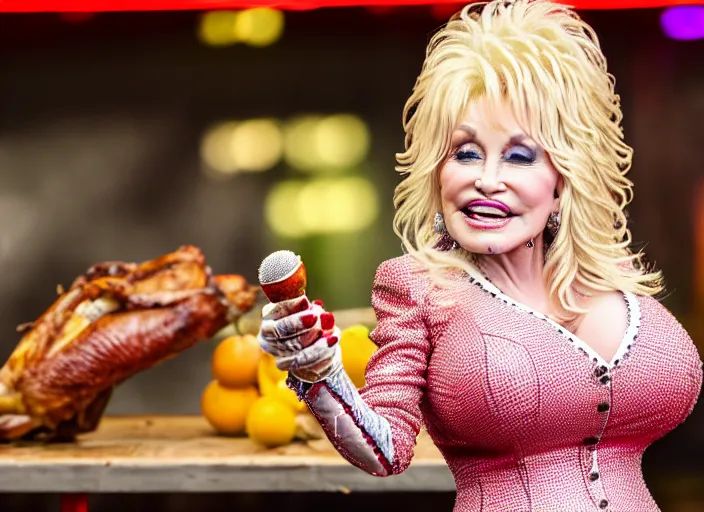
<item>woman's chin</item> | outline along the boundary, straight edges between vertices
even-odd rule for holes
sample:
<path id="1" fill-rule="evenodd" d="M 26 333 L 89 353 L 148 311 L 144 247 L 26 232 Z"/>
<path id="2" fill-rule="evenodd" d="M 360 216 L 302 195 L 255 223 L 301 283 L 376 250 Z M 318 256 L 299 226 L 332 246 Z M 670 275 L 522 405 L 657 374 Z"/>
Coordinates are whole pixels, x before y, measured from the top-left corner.
<path id="1" fill-rule="evenodd" d="M 492 255 L 508 253 L 524 245 L 519 237 L 513 236 L 503 233 L 493 231 L 489 232 L 473 233 L 471 236 L 461 237 L 457 240 L 461 247 L 473 254 Z"/>

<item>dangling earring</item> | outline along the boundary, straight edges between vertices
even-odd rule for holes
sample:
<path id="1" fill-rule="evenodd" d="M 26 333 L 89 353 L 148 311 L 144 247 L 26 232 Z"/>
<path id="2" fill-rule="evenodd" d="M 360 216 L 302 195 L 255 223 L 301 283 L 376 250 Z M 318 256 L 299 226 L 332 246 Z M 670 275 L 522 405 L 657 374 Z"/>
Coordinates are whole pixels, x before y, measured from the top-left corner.
<path id="1" fill-rule="evenodd" d="M 531 248 L 535 247 L 534 246 L 534 239 L 530 239 L 526 244 L 526 247 Z"/>
<path id="2" fill-rule="evenodd" d="M 560 212 L 552 212 L 549 216 L 546 226 L 550 234 L 554 237 L 556 236 L 560 228 L 561 221 L 561 217 Z"/>
<path id="3" fill-rule="evenodd" d="M 436 212 L 434 219 L 434 231 L 441 235 L 434 248 L 438 250 L 445 251 L 454 250 L 459 248 L 459 244 L 452 238 L 447 230 L 442 213 Z"/>

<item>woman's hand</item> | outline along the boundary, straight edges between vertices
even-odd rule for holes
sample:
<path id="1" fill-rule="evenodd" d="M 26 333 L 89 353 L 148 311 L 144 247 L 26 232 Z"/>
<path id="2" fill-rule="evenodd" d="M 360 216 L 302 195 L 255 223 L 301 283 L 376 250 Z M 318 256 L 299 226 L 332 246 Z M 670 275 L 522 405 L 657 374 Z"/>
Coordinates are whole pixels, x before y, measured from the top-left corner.
<path id="1" fill-rule="evenodd" d="M 318 301 L 310 303 L 305 295 L 297 298 L 276 303 L 267 304 L 262 310 L 262 320 L 258 340 L 262 349 L 275 357 L 277 368 L 290 372 L 299 379 L 309 382 L 315 382 L 325 378 L 341 367 L 341 361 L 339 345 L 340 331 L 335 326 L 334 315 L 324 310 L 322 302 Z"/>

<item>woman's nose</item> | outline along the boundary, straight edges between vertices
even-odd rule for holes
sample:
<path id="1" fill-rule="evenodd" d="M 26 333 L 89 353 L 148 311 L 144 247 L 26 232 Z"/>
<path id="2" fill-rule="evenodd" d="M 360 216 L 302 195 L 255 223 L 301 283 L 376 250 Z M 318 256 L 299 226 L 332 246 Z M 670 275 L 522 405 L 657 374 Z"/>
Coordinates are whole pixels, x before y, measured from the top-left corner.
<path id="1" fill-rule="evenodd" d="M 506 189 L 505 184 L 501 183 L 499 179 L 498 164 L 487 161 L 484 166 L 480 179 L 477 180 L 476 184 L 478 189 L 485 194 L 490 194 L 501 191 Z"/>

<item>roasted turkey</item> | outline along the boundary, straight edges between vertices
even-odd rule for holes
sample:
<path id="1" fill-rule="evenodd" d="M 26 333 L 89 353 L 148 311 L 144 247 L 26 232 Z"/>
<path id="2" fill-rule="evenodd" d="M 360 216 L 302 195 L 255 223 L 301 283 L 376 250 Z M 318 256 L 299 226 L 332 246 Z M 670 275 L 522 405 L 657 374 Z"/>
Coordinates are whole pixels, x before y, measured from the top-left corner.
<path id="1" fill-rule="evenodd" d="M 24 333 L 18 345 L 0 371 L 0 440 L 26 439 L 71 440 L 78 434 L 96 429 L 115 386 L 132 376 L 178 354 L 200 341 L 211 338 L 221 329 L 253 308 L 261 294 L 258 287 L 250 285 L 241 275 L 212 275 L 200 249 L 187 245 L 173 252 L 143 263 L 106 262 L 95 265 L 75 280 L 67 291 L 59 290 L 60 296 L 38 320 L 19 328 Z"/>

